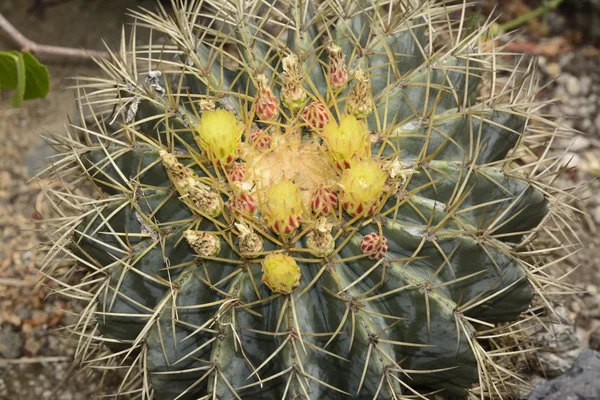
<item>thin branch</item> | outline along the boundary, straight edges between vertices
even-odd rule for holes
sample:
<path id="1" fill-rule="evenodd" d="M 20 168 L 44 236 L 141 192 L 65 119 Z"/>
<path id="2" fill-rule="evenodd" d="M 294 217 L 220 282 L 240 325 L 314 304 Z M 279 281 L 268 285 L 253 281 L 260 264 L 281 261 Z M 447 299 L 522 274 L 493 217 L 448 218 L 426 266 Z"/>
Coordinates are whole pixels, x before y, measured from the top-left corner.
<path id="1" fill-rule="evenodd" d="M 48 45 L 39 44 L 27 38 L 19 31 L 0 13 L 0 30 L 5 32 L 12 41 L 19 46 L 21 51 L 29 51 L 38 55 L 47 55 L 65 58 L 84 60 L 88 60 L 92 58 L 109 58 L 109 53 L 105 51 L 90 50 Z"/>

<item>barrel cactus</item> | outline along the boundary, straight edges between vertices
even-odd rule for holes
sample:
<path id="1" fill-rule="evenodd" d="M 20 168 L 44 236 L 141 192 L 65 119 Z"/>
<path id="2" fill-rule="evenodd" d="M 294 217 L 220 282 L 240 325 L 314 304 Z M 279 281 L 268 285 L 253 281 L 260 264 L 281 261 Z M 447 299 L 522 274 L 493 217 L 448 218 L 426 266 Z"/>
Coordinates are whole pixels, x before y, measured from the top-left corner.
<path id="1" fill-rule="evenodd" d="M 375 2 L 359 0 L 174 1 L 174 10 L 134 12 L 134 30 L 110 60 L 100 60 L 105 76 L 77 80 L 79 121 L 71 126 L 70 135 L 54 141 L 63 150 L 45 174 L 58 176 L 64 188 L 46 191 L 61 216 L 47 222 L 54 227 L 46 271 L 63 293 L 87 302 L 73 330 L 78 342 L 77 358 L 85 365 L 122 370 L 119 394 L 146 399 L 365 399 L 501 397 L 517 373 L 497 360 L 510 349 L 492 349 L 486 340 L 509 334 L 551 280 L 534 257 L 533 238 L 555 214 L 559 198 L 545 182 L 544 142 L 553 135 L 552 124 L 536 113 L 534 80 L 528 70 L 501 68 L 496 60 L 500 52 L 481 40 L 484 29 L 467 31 L 465 7 L 425 1 Z M 150 45 L 137 44 L 142 27 L 152 29 Z M 65 257 L 74 263 L 69 273 L 64 273 Z M 529 165 L 518 162 L 525 154 L 531 160 Z"/>

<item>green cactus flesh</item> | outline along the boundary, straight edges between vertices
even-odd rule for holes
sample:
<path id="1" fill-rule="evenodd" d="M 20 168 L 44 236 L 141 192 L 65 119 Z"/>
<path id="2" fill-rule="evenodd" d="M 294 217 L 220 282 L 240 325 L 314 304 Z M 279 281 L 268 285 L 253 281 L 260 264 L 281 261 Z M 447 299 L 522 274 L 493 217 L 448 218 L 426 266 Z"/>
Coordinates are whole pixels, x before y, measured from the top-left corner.
<path id="1" fill-rule="evenodd" d="M 478 331 L 519 318 L 533 298 L 532 267 L 519 256 L 520 242 L 548 215 L 547 192 L 528 175 L 522 174 L 511 153 L 521 145 L 533 116 L 531 104 L 516 92 L 527 89 L 500 88 L 485 97 L 478 89 L 496 74 L 495 54 L 480 46 L 479 33 L 461 33 L 447 15 L 463 8 L 408 1 L 375 7 L 371 2 L 331 0 L 319 3 L 297 1 L 221 3 L 221 11 L 201 9 L 202 2 L 183 2 L 174 14 L 135 13 L 137 25 L 162 33 L 168 41 L 135 50 L 125 45 L 112 61 L 101 62 L 109 78 L 80 80 L 82 122 L 60 169 L 65 176 L 76 176 L 75 186 L 91 181 L 99 196 L 85 204 L 73 227 L 71 253 L 88 274 L 81 286 L 91 304 L 79 324 L 86 354 L 91 342 L 106 346 L 113 352 L 98 358 L 132 362 L 124 381 L 141 381 L 138 387 L 123 383 L 121 392 L 159 399 L 355 399 L 429 398 L 431 392 L 464 398 L 476 386 L 488 385 L 489 360 L 478 338 Z M 349 132 L 334 127 L 326 138 L 323 117 L 302 116 L 304 108 L 315 101 L 323 104 L 331 124 L 347 118 Z M 322 186 L 335 198 L 327 211 L 318 208 L 310 198 Z M 231 205 L 243 193 L 253 202 L 240 211 Z M 268 144 L 250 138 L 256 129 L 266 130 Z M 368 238 L 378 240 L 378 256 L 364 246 Z M 274 254 L 291 256 L 272 264 L 273 277 L 266 267 Z M 338 45 L 344 58 L 335 65 L 331 44 Z M 234 182 L 231 170 L 245 167 L 244 179 Z M 205 239 L 196 247 L 189 232 Z M 210 114 L 218 122 L 201 123 Z M 241 141 L 234 140 L 239 128 L 243 133 Z M 243 251 L 242 241 L 256 250 Z M 315 240 L 325 243 L 317 252 Z M 368 149 L 358 143 L 366 137 Z"/>

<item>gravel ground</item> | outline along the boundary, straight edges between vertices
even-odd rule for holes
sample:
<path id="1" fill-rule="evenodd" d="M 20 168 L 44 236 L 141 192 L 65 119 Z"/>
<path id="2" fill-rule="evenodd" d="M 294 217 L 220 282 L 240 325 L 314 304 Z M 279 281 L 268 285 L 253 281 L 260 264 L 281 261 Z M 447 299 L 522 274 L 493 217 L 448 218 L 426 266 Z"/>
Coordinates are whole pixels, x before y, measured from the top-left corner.
<path id="1" fill-rule="evenodd" d="M 73 374 L 71 367 L 73 353 L 66 332 L 57 330 L 73 321 L 72 314 L 78 312 L 77 306 L 57 296 L 46 298 L 51 288 L 38 284 L 39 254 L 35 251 L 41 237 L 35 232 L 35 222 L 46 209 L 37 182 L 30 180 L 49 152 L 40 139 L 40 134 L 62 132 L 66 117 L 73 109 L 73 95 L 66 78 L 81 74 L 90 75 L 98 71 L 89 64 L 51 63 L 52 87 L 48 98 L 27 103 L 22 109 L 13 110 L 0 101 L 0 235 L 0 368 L 0 399 L 89 399 L 100 393 L 94 392 L 99 375 Z M 541 55 L 539 66 L 546 86 L 539 100 L 558 98 L 545 112 L 562 117 L 564 124 L 581 132 L 574 135 L 574 140 L 557 140 L 555 154 L 567 151 L 563 159 L 573 168 L 556 182 L 564 187 L 590 182 L 583 192 L 581 201 L 575 205 L 585 212 L 573 225 L 583 240 L 583 248 L 576 256 L 561 264 L 562 269 L 570 274 L 568 279 L 582 289 L 582 294 L 571 296 L 565 303 L 564 318 L 575 323 L 574 329 L 565 330 L 546 341 L 553 354 L 559 357 L 553 361 L 563 370 L 583 347 L 600 349 L 600 255 L 597 251 L 600 246 L 600 182 L 591 180 L 600 174 L 600 50 L 584 40 L 569 40 L 551 34 L 562 26 L 573 28 L 572 21 L 586 20 L 581 15 L 574 19 L 566 10 L 564 14 L 551 14 L 549 36 L 541 39 L 536 35 L 521 35 L 514 43 Z M 29 15 L 20 0 L 4 0 L 0 6 L 0 12 L 32 39 L 44 43 L 96 49 L 102 49 L 101 37 L 111 44 L 117 43 L 126 7 L 151 6 L 153 1 L 117 0 L 72 0 L 46 9 L 43 17 Z M 9 48 L 11 43 L 0 41 L 0 49 Z M 562 344 L 554 346 L 559 338 Z"/>
<path id="2" fill-rule="evenodd" d="M 8 108 L 6 101 L 0 100 L 0 222 L 0 331 L 0 400 L 36 399 L 86 400 L 94 398 L 99 375 L 75 374 L 71 367 L 74 350 L 66 332 L 56 329 L 74 322 L 72 314 L 78 312 L 77 306 L 58 296 L 46 297 L 52 288 L 38 284 L 37 268 L 41 257 L 35 250 L 41 239 L 35 230 L 35 221 L 48 210 L 37 182 L 30 181 L 51 151 L 43 144 L 40 135 L 63 132 L 68 114 L 74 111 L 73 93 L 70 78 L 79 75 L 97 74 L 99 70 L 93 64 L 46 60 L 51 74 L 51 91 L 46 99 L 28 102 L 19 110 Z M 43 15 L 28 13 L 26 7 L 34 1 L 4 0 L 0 4 L 0 12 L 29 38 L 42 43 L 92 49 L 103 49 L 102 38 L 113 48 L 118 42 L 122 25 L 128 21 L 125 15 L 126 9 L 141 6 L 152 7 L 154 1 L 116 0 L 92 1 L 84 0 L 68 1 L 45 9 Z M 10 49 L 12 44 L 0 37 L 0 49 Z"/>
<path id="3" fill-rule="evenodd" d="M 564 280 L 577 288 L 578 293 L 565 299 L 562 306 L 555 309 L 562 319 L 573 326 L 554 324 L 550 326 L 550 335 L 540 335 L 532 340 L 543 350 L 534 354 L 530 380 L 534 385 L 542 376 L 553 377 L 565 371 L 583 349 L 590 348 L 600 351 L 600 271 L 597 267 L 600 263 L 600 183 L 596 178 L 600 177 L 600 68 L 600 26 L 597 20 L 600 16 L 600 0 L 565 0 L 557 11 L 549 14 L 544 25 L 539 18 L 522 26 L 519 32 L 508 36 L 502 43 L 508 43 L 507 51 L 528 52 L 539 56 L 538 68 L 542 78 L 540 84 L 544 87 L 539 96 L 540 101 L 555 100 L 542 111 L 559 119 L 564 126 L 574 130 L 571 138 L 558 138 L 550 155 L 560 157 L 567 170 L 554 183 L 563 189 L 581 185 L 580 200 L 571 205 L 583 212 L 572 222 L 571 228 L 581 238 L 582 246 L 578 253 L 560 263 L 557 269 L 568 275 Z M 511 0 L 495 2 L 479 0 L 480 10 L 486 12 L 498 6 L 499 23 L 508 21 L 540 5 L 540 1 Z"/>

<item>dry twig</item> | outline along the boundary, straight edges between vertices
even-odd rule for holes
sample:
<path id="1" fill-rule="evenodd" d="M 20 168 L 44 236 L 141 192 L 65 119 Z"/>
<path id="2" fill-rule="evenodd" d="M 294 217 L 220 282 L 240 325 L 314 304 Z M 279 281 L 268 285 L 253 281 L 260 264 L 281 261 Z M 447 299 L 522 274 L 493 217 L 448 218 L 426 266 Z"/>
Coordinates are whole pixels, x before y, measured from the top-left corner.
<path id="1" fill-rule="evenodd" d="M 12 41 L 19 46 L 21 51 L 29 51 L 38 55 L 45 55 L 63 58 L 85 60 L 93 58 L 109 58 L 109 52 L 103 51 L 80 49 L 58 46 L 39 44 L 27 38 L 19 31 L 0 13 L 0 30 L 5 32 Z"/>

